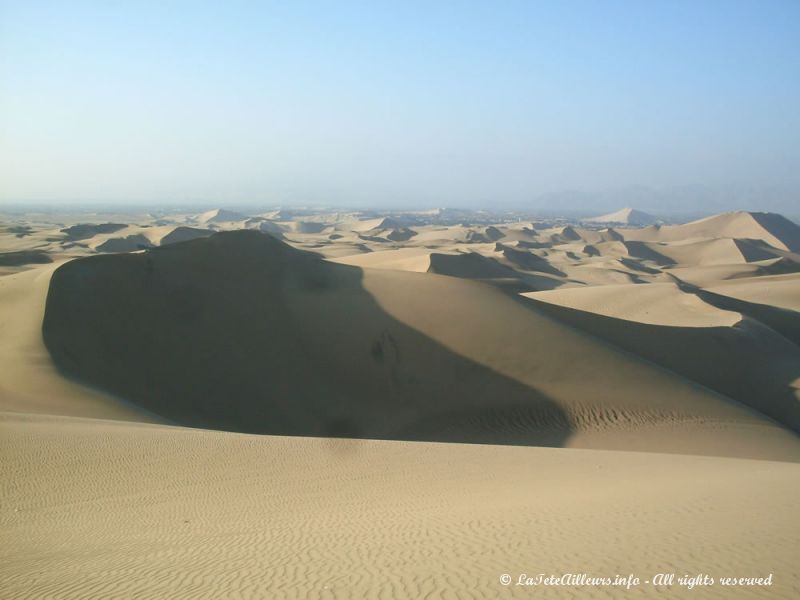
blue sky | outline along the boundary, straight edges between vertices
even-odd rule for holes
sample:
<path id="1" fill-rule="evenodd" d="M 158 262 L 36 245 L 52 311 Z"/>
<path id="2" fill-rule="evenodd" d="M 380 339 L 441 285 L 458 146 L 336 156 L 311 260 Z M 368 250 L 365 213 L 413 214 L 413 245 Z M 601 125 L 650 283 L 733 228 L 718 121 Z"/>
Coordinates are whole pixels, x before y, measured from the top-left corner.
<path id="1" fill-rule="evenodd" d="M 456 205 L 522 203 L 541 194 L 563 190 L 594 190 L 628 186 L 775 186 L 800 190 L 800 1 L 484 2 L 313 3 L 219 2 L 0 2 L 0 201 L 62 201 L 179 202 L 205 200 L 224 202 Z"/>

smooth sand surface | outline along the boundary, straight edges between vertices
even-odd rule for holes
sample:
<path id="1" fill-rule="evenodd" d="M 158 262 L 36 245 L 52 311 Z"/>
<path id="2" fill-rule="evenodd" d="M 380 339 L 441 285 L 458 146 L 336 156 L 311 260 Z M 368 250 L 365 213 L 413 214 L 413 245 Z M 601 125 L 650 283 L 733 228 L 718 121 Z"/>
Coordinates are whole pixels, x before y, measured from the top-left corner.
<path id="1" fill-rule="evenodd" d="M 363 254 L 353 255 L 335 259 L 337 263 L 361 267 L 367 267 L 398 270 L 404 270 L 418 272 L 427 272 L 430 267 L 430 258 L 431 250 L 424 248 L 413 247 L 379 251 Z"/>
<path id="2" fill-rule="evenodd" d="M 538 300 L 626 320 L 652 324 L 697 327 L 732 326 L 741 320 L 741 314 L 719 309 L 703 301 L 695 295 L 685 294 L 673 283 L 653 283 L 649 285 L 636 285 L 638 284 L 594 286 L 528 293 L 523 295 Z"/>
<path id="3" fill-rule="evenodd" d="M 800 594 L 796 557 L 800 526 L 800 466 L 791 463 L 623 452 L 242 435 L 84 419 L 5 415 L 2 420 L 0 463 L 3 481 L 0 520 L 4 534 L 0 552 L 1 596 L 8 598 L 433 598 L 623 598 L 627 597 L 792 598 Z M 500 575 L 585 573 L 596 576 L 637 575 L 644 581 L 659 573 L 723 576 L 774 576 L 771 588 L 655 588 L 646 585 L 630 591 L 611 588 L 503 587 Z"/>
<path id="4" fill-rule="evenodd" d="M 766 276 L 754 279 L 727 281 L 708 287 L 709 291 L 754 303 L 776 306 L 789 310 L 800 312 L 800 275 L 796 274 Z"/>

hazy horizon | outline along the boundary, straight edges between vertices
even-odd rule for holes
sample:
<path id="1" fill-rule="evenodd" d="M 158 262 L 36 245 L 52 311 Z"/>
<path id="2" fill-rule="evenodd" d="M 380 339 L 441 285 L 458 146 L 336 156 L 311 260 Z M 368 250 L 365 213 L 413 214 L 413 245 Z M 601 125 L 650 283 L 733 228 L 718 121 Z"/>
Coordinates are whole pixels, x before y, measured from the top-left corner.
<path id="1" fill-rule="evenodd" d="M 632 2 L 428 6 L 422 3 L 399 6 L 235 3 L 223 7 L 196 3 L 119 5 L 0 2 L 0 203 L 187 205 L 301 204 L 382 208 L 452 206 L 471 208 L 563 208 L 602 211 L 629 206 L 661 213 L 744 209 L 799 213 L 800 179 L 800 3 L 756 2 L 643 4 Z"/>

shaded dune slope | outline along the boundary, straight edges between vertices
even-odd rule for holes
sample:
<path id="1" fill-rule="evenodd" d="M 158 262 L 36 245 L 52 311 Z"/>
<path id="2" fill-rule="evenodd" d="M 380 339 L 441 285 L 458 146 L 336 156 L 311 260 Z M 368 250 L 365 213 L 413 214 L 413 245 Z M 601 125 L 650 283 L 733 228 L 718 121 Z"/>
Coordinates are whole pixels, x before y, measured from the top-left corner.
<path id="1" fill-rule="evenodd" d="M 123 237 L 109 239 L 96 246 L 95 250 L 99 252 L 130 252 L 149 248 L 153 246 L 152 242 L 145 236 L 140 234 L 134 234 Z"/>
<path id="2" fill-rule="evenodd" d="M 502 252 L 504 258 L 517 267 L 529 271 L 535 271 L 560 276 L 565 276 L 565 273 L 553 266 L 546 260 L 534 254 L 506 246 L 499 243 L 496 246 L 496 251 Z"/>
<path id="3" fill-rule="evenodd" d="M 113 233 L 127 227 L 127 224 L 111 223 L 103 224 L 82 224 L 74 225 L 63 229 L 60 231 L 66 234 L 66 239 L 73 241 L 87 239 L 99 234 L 104 234 Z"/>
<path id="4" fill-rule="evenodd" d="M 499 262 L 493 258 L 484 256 L 474 252 L 458 254 L 451 254 L 431 253 L 429 257 L 430 265 L 427 272 L 446 276 L 480 280 L 500 286 L 508 291 L 517 293 L 542 289 L 548 289 L 557 286 L 560 282 L 521 272 Z"/>
<path id="5" fill-rule="evenodd" d="M 0 266 L 20 266 L 30 264 L 45 264 L 54 262 L 47 252 L 39 250 L 24 250 L 22 251 L 0 252 Z"/>
<path id="6" fill-rule="evenodd" d="M 800 312 L 778 306 L 747 301 L 704 289 L 686 282 L 670 274 L 671 277 L 682 290 L 688 293 L 693 293 L 706 303 L 722 310 L 738 312 L 759 321 L 795 344 L 800 347 Z"/>
<path id="7" fill-rule="evenodd" d="M 800 382 L 800 348 L 758 321 L 747 318 L 732 326 L 691 327 L 635 322 L 547 302 L 527 296 L 538 308 L 566 323 L 603 338 L 628 351 L 643 357 L 751 407 L 800 433 L 800 389 L 795 382 Z"/>
<path id="8" fill-rule="evenodd" d="M 773 213 L 756 212 L 750 214 L 752 219 L 756 221 L 763 229 L 767 231 L 784 245 L 791 252 L 800 252 L 800 226 L 781 215 Z"/>
<path id="9" fill-rule="evenodd" d="M 503 441 L 515 419 L 537 445 L 562 445 L 570 429 L 566 415 L 542 394 L 457 355 L 387 315 L 362 288 L 359 268 L 328 263 L 257 232 L 239 231 L 169 246 L 140 255 L 101 256 L 73 261 L 60 268 L 52 279 L 43 327 L 45 343 L 61 370 L 130 399 L 154 412 L 182 424 L 245 432 L 356 437 L 467 440 Z M 337 339 L 325 340 L 303 329 L 304 316 L 293 311 L 306 296 L 335 297 L 349 306 L 345 312 L 332 303 L 321 307 L 324 319 L 342 319 Z M 357 366 L 349 373 L 333 368 L 325 344 L 332 344 L 331 352 L 353 349 L 345 358 Z"/>
<path id="10" fill-rule="evenodd" d="M 177 243 L 210 236 L 214 232 L 208 230 L 184 226 L 180 226 L 175 228 L 169 233 L 163 236 L 160 241 L 160 245 L 164 246 L 170 244 Z"/>

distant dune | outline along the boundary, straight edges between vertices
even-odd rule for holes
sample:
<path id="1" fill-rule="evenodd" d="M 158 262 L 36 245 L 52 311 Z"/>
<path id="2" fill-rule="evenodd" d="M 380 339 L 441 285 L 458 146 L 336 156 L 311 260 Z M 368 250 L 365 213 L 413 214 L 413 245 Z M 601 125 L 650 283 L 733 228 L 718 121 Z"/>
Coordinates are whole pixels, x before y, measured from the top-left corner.
<path id="1" fill-rule="evenodd" d="M 196 217 L 196 222 L 203 224 L 225 223 L 232 222 L 244 222 L 248 217 L 237 212 L 225 209 L 214 209 L 201 214 Z"/>
<path id="2" fill-rule="evenodd" d="M 213 231 L 188 227 L 176 227 L 168 234 L 161 238 L 160 243 L 162 246 L 174 243 L 182 242 L 200 238 L 207 237 L 213 234 Z"/>
<path id="3" fill-rule="evenodd" d="M 128 226 L 124 224 L 107 223 L 98 225 L 92 224 L 81 224 L 72 226 L 61 230 L 66 235 L 69 240 L 78 240 L 87 239 L 99 234 L 114 233 Z"/>
<path id="4" fill-rule="evenodd" d="M 134 234 L 123 237 L 115 238 L 111 238 L 101 243 L 96 245 L 94 249 L 99 252 L 128 252 L 151 248 L 153 245 L 149 239 L 145 236 L 140 234 Z"/>
<path id="5" fill-rule="evenodd" d="M 611 213 L 585 219 L 586 222 L 599 223 L 605 223 L 622 224 L 632 226 L 644 226 L 653 224 L 658 222 L 658 218 L 645 212 L 631 208 L 623 208 L 621 210 Z"/>
<path id="6" fill-rule="evenodd" d="M 732 239 L 761 240 L 776 248 L 796 252 L 800 251 L 800 227 L 782 216 L 771 213 L 736 212 L 716 215 L 682 225 L 655 226 L 627 232 L 625 238 L 629 240 L 672 242 L 683 240 L 728 238 Z"/>

